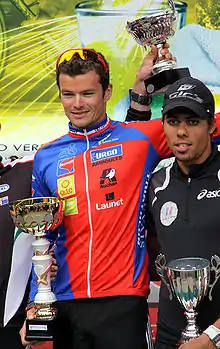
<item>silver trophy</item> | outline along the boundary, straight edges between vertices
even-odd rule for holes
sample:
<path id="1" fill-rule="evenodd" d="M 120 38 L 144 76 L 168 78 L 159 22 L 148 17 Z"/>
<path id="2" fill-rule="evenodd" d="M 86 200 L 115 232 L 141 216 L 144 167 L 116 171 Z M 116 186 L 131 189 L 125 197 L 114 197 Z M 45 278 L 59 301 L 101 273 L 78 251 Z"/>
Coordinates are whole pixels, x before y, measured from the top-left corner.
<path id="1" fill-rule="evenodd" d="M 171 300 L 175 296 L 179 301 L 185 311 L 185 313 L 187 320 L 187 326 L 182 332 L 182 341 L 187 342 L 192 339 L 197 337 L 202 333 L 196 324 L 196 318 L 197 314 L 196 309 L 198 305 L 209 292 L 209 300 L 213 299 L 211 293 L 220 275 L 219 271 L 220 259 L 217 255 L 213 256 L 210 263 L 207 259 L 194 257 L 177 259 L 167 263 L 164 254 L 159 254 L 155 262 L 157 272 L 168 289 Z M 215 273 L 215 280 L 213 284 L 210 284 L 210 273 L 212 269 Z"/>
<path id="2" fill-rule="evenodd" d="M 34 301 L 36 308 L 36 318 L 32 320 L 26 320 L 26 339 L 30 341 L 37 340 L 51 340 L 53 337 L 53 324 L 52 320 L 56 317 L 56 309 L 51 306 L 56 300 L 55 294 L 51 291 L 50 278 L 50 272 L 52 264 L 52 258 L 49 252 L 50 243 L 46 240 L 45 236 L 47 230 L 52 230 L 58 227 L 63 220 L 64 202 L 57 198 L 53 197 L 43 197 L 41 198 L 34 198 L 19 200 L 9 203 L 10 212 L 14 223 L 17 228 L 23 232 L 33 235 L 35 239 L 32 244 L 34 253 L 32 260 L 36 277 L 36 282 L 38 287 L 38 291 L 35 297 Z"/>
<path id="3" fill-rule="evenodd" d="M 138 44 L 145 47 L 149 46 L 156 45 L 158 49 L 158 56 L 157 60 L 154 65 L 152 71 L 153 77 L 146 80 L 145 79 L 146 91 L 150 94 L 160 90 L 179 79 L 180 79 L 186 76 L 190 76 L 189 69 L 187 68 L 176 68 L 176 62 L 162 57 L 160 52 L 163 47 L 165 42 L 171 37 L 174 36 L 176 30 L 178 14 L 175 9 L 174 1 L 168 0 L 169 5 L 168 9 L 164 11 L 160 11 L 153 15 L 140 18 L 131 22 L 127 22 L 126 30 L 132 35 Z"/>

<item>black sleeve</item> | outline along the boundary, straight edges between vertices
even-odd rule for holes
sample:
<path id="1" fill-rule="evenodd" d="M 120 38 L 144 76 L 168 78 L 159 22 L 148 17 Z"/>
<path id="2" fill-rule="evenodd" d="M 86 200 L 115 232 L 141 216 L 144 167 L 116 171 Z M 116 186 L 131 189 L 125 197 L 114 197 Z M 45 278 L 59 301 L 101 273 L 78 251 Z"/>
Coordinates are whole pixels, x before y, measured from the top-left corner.
<path id="1" fill-rule="evenodd" d="M 161 250 L 160 245 L 158 238 L 151 208 L 151 204 L 148 196 L 147 203 L 146 226 L 147 235 L 147 248 L 149 260 L 149 267 L 150 277 L 151 281 L 161 281 L 160 277 L 157 273 L 155 265 L 155 261 L 157 257 Z"/>
<path id="2" fill-rule="evenodd" d="M 125 121 L 129 122 L 130 121 L 149 121 L 151 118 L 151 110 L 147 111 L 139 111 L 130 107 L 129 108 L 127 111 L 127 113 Z"/>

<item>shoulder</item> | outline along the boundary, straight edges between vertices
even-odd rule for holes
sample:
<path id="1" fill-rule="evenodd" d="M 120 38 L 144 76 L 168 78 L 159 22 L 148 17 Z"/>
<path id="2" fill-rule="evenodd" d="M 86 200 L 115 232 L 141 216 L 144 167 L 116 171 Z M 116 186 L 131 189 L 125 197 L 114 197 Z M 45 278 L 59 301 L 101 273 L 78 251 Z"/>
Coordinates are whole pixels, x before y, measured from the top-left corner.
<path id="1" fill-rule="evenodd" d="M 174 158 L 170 158 L 160 162 L 156 169 L 153 173 L 151 179 L 150 184 L 152 187 L 156 187 L 160 184 L 161 184 L 170 177 L 170 173 L 173 166 L 174 160 Z"/>
<path id="2" fill-rule="evenodd" d="M 43 150 L 47 150 L 52 149 L 58 145 L 62 144 L 62 141 L 65 141 L 68 136 L 69 138 L 68 134 L 64 134 L 66 135 L 63 135 L 57 138 L 50 141 L 46 142 L 43 144 L 41 146 L 36 153 L 37 154 Z"/>
<path id="3" fill-rule="evenodd" d="M 159 192 L 162 192 L 167 189 L 170 183 L 171 179 L 171 171 L 173 167 L 174 159 L 172 158 L 166 165 L 157 170 L 152 174 L 151 179 L 149 185 L 149 189 L 148 193 L 149 201 L 153 204 L 158 196 Z"/>
<path id="4" fill-rule="evenodd" d="M 20 167 L 25 168 L 31 168 L 33 163 L 34 155 L 35 154 L 30 154 L 32 155 L 29 155 L 16 159 L 12 161 L 7 159 L 2 161 L 1 164 L 3 168 L 16 168 Z"/>

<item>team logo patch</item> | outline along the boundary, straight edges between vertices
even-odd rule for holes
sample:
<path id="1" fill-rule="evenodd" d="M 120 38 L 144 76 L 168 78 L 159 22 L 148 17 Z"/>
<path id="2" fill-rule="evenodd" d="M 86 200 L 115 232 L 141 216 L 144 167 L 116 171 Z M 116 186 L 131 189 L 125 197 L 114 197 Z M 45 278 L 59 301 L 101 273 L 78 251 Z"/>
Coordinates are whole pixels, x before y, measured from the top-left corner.
<path id="1" fill-rule="evenodd" d="M 57 177 L 60 177 L 74 172 L 74 161 L 75 157 L 72 157 L 64 160 L 60 160 L 58 163 L 57 170 Z"/>
<path id="2" fill-rule="evenodd" d="M 0 193 L 2 193 L 8 191 L 10 187 L 8 184 L 3 184 L 1 185 L 0 186 Z"/>
<path id="3" fill-rule="evenodd" d="M 112 168 L 107 168 L 109 169 L 104 169 L 100 178 L 100 188 L 104 188 L 113 186 L 117 184 L 116 174 L 116 170 Z"/>
<path id="4" fill-rule="evenodd" d="M 3 206 L 8 204 L 9 203 L 9 199 L 8 196 L 3 196 L 5 197 L 0 198 L 0 206 Z"/>
<path id="5" fill-rule="evenodd" d="M 59 196 L 62 198 L 66 198 L 71 196 L 75 194 L 75 181 L 74 174 L 72 174 L 67 176 L 59 178 L 57 182 L 58 192 Z"/>
<path id="6" fill-rule="evenodd" d="M 115 157 L 122 156 L 122 145 L 119 145 L 110 147 L 104 149 L 94 150 L 90 152 L 91 160 L 92 163 L 94 163 L 101 160 L 109 159 Z"/>
<path id="7" fill-rule="evenodd" d="M 160 215 L 160 219 L 161 223 L 165 226 L 169 226 L 174 222 L 177 217 L 178 213 L 178 208 L 176 204 L 176 203 L 169 201 L 170 202 L 166 202 L 161 208 Z"/>
<path id="8" fill-rule="evenodd" d="M 220 180 L 220 170 L 219 169 L 217 175 L 219 182 Z"/>
<path id="9" fill-rule="evenodd" d="M 78 214 L 77 197 L 75 197 L 73 198 L 67 199 L 65 202 L 65 216 L 73 215 Z"/>

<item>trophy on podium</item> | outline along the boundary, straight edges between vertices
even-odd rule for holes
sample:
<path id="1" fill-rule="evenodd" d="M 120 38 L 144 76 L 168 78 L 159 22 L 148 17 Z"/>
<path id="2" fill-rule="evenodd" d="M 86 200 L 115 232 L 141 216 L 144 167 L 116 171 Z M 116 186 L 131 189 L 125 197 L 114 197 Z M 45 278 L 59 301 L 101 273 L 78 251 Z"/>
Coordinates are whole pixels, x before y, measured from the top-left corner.
<path id="1" fill-rule="evenodd" d="M 197 314 L 196 309 L 198 305 L 207 294 L 210 286 L 209 298 L 211 302 L 212 298 L 211 292 L 219 277 L 219 269 L 215 267 L 219 264 L 219 257 L 216 255 L 212 256 L 211 263 L 206 259 L 193 257 L 177 259 L 167 263 L 164 254 L 159 254 L 155 262 L 157 272 L 168 289 L 171 301 L 175 297 L 176 297 L 184 309 L 187 320 L 187 326 L 182 332 L 182 341 L 187 342 L 192 339 L 197 337 L 202 333 L 196 324 L 196 318 Z M 215 280 L 213 284 L 210 283 L 210 271 L 215 271 Z"/>
<path id="2" fill-rule="evenodd" d="M 176 61 L 162 57 L 160 52 L 168 38 L 172 37 L 175 33 L 178 13 L 176 12 L 174 3 L 172 0 L 168 0 L 169 4 L 169 9 L 162 11 L 159 10 L 158 13 L 135 20 L 127 23 L 126 29 L 134 38 L 138 44 L 145 47 L 149 46 L 156 45 L 158 49 L 158 57 L 153 67 L 152 72 L 153 76 L 145 80 L 145 84 L 147 93 L 151 94 L 162 90 L 169 85 L 182 78 L 190 75 L 189 68 L 176 68 Z"/>
<path id="3" fill-rule="evenodd" d="M 32 198 L 21 200 L 19 200 L 9 203 L 10 213 L 16 227 L 23 232 L 34 236 L 35 239 L 32 244 L 34 254 L 32 259 L 34 272 L 36 277 L 36 283 L 38 287 L 38 291 L 35 297 L 34 302 L 36 309 L 36 318 L 31 320 L 26 319 L 26 340 L 31 341 L 36 340 L 45 341 L 53 339 L 53 320 L 56 315 L 56 309 L 51 306 L 56 300 L 55 294 L 51 291 L 50 278 L 50 272 L 52 264 L 52 258 L 49 253 L 49 248 L 50 244 L 45 237 L 47 230 L 52 230 L 58 227 L 63 220 L 64 202 L 57 198 L 53 197 L 41 197 L 39 198 Z"/>

